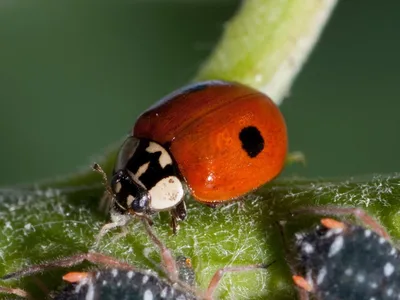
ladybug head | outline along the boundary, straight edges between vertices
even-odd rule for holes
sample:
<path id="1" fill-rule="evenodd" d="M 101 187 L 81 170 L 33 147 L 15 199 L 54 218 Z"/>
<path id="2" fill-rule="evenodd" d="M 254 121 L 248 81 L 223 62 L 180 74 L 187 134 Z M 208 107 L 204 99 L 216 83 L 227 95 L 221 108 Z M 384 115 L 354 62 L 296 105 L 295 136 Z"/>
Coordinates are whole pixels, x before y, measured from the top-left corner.
<path id="1" fill-rule="evenodd" d="M 147 189 L 146 189 L 135 181 L 132 177 L 129 171 L 125 169 L 122 169 L 116 172 L 115 172 L 111 181 L 111 188 L 115 198 L 115 208 L 120 211 L 124 213 L 137 214 L 149 213 L 149 209 L 151 197 Z"/>

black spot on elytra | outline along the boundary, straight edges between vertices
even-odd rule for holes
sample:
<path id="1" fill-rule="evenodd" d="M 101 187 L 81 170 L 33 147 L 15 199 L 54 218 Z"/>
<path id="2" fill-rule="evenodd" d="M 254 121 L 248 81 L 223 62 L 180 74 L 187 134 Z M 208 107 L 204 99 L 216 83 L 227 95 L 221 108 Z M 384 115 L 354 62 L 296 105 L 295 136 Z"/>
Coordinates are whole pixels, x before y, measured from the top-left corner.
<path id="1" fill-rule="evenodd" d="M 239 134 L 239 138 L 242 144 L 242 146 L 243 150 L 247 153 L 249 157 L 253 158 L 257 156 L 264 148 L 264 144 L 265 144 L 264 140 L 260 132 L 256 127 L 252 126 L 249 126 L 242 129 Z"/>

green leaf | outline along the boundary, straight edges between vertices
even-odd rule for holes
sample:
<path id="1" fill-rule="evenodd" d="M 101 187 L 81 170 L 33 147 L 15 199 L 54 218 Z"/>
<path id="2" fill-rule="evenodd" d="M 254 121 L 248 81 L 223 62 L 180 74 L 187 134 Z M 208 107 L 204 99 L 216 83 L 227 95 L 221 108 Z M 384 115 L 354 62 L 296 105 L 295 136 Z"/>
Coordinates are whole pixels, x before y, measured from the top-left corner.
<path id="1" fill-rule="evenodd" d="M 365 207 L 381 219 L 382 223 L 398 236 L 399 218 L 394 212 L 398 210 L 398 174 L 385 177 L 380 176 L 360 181 L 320 181 L 289 179 L 277 180 L 246 196 L 244 207 L 234 204 L 213 209 L 188 199 L 188 220 L 181 223 L 181 228 L 176 237 L 170 233 L 168 213 L 162 213 L 155 216 L 154 228 L 157 234 L 173 251 L 175 256 L 182 254 L 192 259 L 200 288 L 205 289 L 213 273 L 219 268 L 231 265 L 244 265 L 277 260 L 268 270 L 249 271 L 245 274 L 230 274 L 225 276 L 217 292 L 220 298 L 251 299 L 265 298 L 274 299 L 294 299 L 289 270 L 284 259 L 284 246 L 275 223 L 278 219 L 290 220 L 289 210 L 302 205 L 331 203 Z M 197 76 L 196 80 L 219 78 L 243 82 L 267 92 L 277 103 L 281 102 L 317 39 L 336 2 L 335 0 L 293 0 L 287 1 L 265 0 L 249 0 L 244 2 L 234 18 L 228 23 L 222 39 Z M 34 264 L 93 249 L 96 235 L 110 217 L 97 209 L 103 192 L 100 176 L 91 171 L 88 165 L 81 173 L 31 187 L 0 190 L 1 236 L 0 241 L 1 275 Z M 105 236 L 96 250 L 130 262 L 138 267 L 158 269 L 159 253 L 151 243 L 138 222 L 131 222 L 128 236 L 115 240 L 119 230 L 114 230 Z M 43 297 L 40 286 L 53 290 L 61 285 L 61 276 L 66 270 L 53 271 L 37 276 L 23 279 L 19 282 L 7 281 L 3 285 L 23 288 L 39 297 Z M 111 151 L 100 160 L 103 167 L 110 172 L 114 161 L 117 147 L 112 147 Z M 305 222 L 295 227 L 297 231 Z"/>
<path id="2" fill-rule="evenodd" d="M 294 231 L 310 224 L 309 215 L 306 221 L 298 217 L 291 217 L 289 211 L 305 205 L 328 204 L 346 205 L 365 208 L 380 220 L 393 236 L 400 236 L 400 226 L 398 196 L 400 192 L 400 178 L 398 173 L 388 176 L 376 176 L 370 179 L 356 180 L 318 181 L 295 179 L 279 179 L 246 197 L 243 208 L 236 204 L 228 205 L 215 209 L 204 206 L 192 200 L 188 201 L 188 219 L 181 224 L 181 229 L 174 237 L 169 226 L 169 217 L 167 213 L 156 215 L 154 228 L 157 234 L 173 251 L 175 256 L 182 254 L 192 258 L 199 283 L 204 290 L 215 270 L 228 265 L 243 265 L 278 260 L 267 270 L 250 271 L 245 274 L 228 274 L 223 280 L 219 290 L 220 298 L 253 299 L 263 298 L 276 299 L 293 299 L 293 292 L 290 281 L 290 274 L 284 258 L 284 246 L 275 221 L 282 220 L 295 223 Z M 93 247 L 97 233 L 108 217 L 97 211 L 98 200 L 104 189 L 100 186 L 81 186 L 76 188 L 46 189 L 2 190 L 0 209 L 2 213 L 1 224 L 2 230 L 0 239 L 2 260 L 1 273 L 11 272 L 25 266 L 59 257 L 87 251 Z M 97 250 L 130 262 L 136 266 L 158 268 L 150 260 L 159 261 L 159 253 L 149 240 L 139 222 L 133 222 L 129 227 L 129 233 L 126 237 L 115 240 L 118 230 L 112 231 L 104 237 Z M 48 288 L 55 288 L 60 284 L 63 271 L 54 276 L 54 271 L 45 274 L 41 279 Z M 34 291 L 36 283 L 28 278 L 17 285 Z"/>

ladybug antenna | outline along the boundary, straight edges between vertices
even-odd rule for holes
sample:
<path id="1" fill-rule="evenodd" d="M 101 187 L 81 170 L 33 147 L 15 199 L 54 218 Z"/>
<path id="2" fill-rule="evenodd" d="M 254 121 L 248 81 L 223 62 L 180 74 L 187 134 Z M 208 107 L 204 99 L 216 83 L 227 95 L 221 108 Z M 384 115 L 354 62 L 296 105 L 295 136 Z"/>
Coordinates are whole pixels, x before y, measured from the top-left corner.
<path id="1" fill-rule="evenodd" d="M 109 183 L 108 185 L 108 180 L 107 176 L 105 172 L 98 163 L 94 163 L 92 167 L 93 170 L 102 175 L 103 179 L 103 184 L 105 187 L 107 192 L 112 199 L 113 197 L 113 193 L 111 189 Z"/>

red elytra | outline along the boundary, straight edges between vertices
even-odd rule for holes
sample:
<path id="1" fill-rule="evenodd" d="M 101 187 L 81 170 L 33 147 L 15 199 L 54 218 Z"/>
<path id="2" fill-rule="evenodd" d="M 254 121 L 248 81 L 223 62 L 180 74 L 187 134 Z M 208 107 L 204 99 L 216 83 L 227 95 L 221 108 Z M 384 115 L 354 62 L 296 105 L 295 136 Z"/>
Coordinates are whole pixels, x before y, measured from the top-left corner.
<path id="1" fill-rule="evenodd" d="M 252 88 L 242 84 L 223 81 L 208 81 L 186 87 L 166 97 L 153 106 L 139 117 L 132 131 L 132 136 L 141 139 L 148 139 L 163 145 L 171 154 L 182 176 L 194 197 L 200 202 L 210 204 L 227 201 L 239 197 L 271 180 L 279 174 L 283 167 L 287 153 L 287 146 L 288 142 L 285 121 L 280 111 L 273 101 L 266 95 Z"/>

